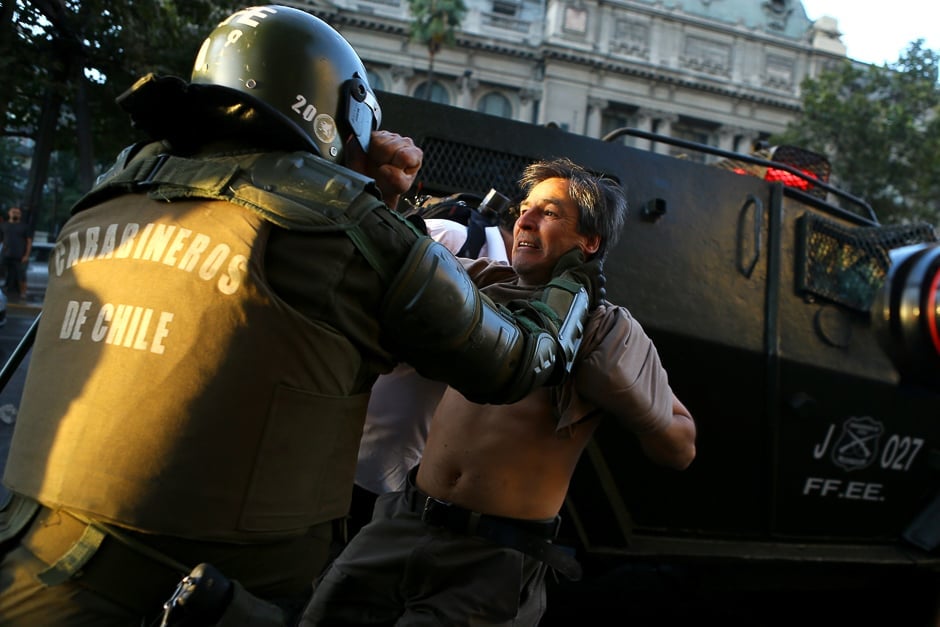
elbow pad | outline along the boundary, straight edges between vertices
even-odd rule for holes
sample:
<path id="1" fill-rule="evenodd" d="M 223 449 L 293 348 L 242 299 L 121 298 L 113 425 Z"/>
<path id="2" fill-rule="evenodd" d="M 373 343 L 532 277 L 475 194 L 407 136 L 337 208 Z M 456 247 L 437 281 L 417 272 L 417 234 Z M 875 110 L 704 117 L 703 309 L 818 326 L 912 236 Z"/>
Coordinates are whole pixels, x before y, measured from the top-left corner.
<path id="1" fill-rule="evenodd" d="M 382 307 L 381 320 L 384 328 L 391 330 L 389 341 L 393 350 L 425 377 L 446 382 L 473 402 L 502 404 L 516 402 L 538 387 L 556 381 L 568 368 L 578 346 L 563 347 L 558 339 L 564 334 L 581 337 L 587 310 L 585 294 L 583 311 L 578 311 L 573 297 L 564 316 L 557 315 L 557 309 L 542 302 L 517 301 L 514 311 L 496 304 L 478 290 L 457 260 L 445 247 L 429 238 L 421 238 L 415 244 L 401 270 L 394 279 Z"/>

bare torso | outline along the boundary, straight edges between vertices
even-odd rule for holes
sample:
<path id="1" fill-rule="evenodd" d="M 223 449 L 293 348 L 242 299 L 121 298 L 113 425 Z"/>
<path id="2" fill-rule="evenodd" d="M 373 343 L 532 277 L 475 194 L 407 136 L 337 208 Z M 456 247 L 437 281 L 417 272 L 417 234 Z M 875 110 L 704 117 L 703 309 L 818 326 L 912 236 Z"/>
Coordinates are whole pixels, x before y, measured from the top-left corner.
<path id="1" fill-rule="evenodd" d="M 598 423 L 597 418 L 556 431 L 556 414 L 549 389 L 541 388 L 513 405 L 477 405 L 449 387 L 436 411 L 417 477 L 418 487 L 432 496 L 481 513 L 530 520 L 551 518 L 558 514 L 563 504 L 576 463 Z"/>

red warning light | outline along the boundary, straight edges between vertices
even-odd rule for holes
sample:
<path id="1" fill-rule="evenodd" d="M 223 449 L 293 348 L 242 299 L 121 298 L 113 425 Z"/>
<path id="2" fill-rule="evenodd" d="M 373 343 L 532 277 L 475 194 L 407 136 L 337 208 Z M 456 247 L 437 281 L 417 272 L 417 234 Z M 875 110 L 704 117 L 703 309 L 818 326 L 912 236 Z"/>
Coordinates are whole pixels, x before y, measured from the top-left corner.
<path id="1" fill-rule="evenodd" d="M 771 182 L 781 182 L 788 187 L 792 187 L 803 190 L 809 190 L 812 184 L 811 182 L 792 173 L 775 168 L 768 168 L 766 173 L 764 179 Z M 816 180 L 814 173 L 807 170 L 800 170 L 813 180 Z"/>

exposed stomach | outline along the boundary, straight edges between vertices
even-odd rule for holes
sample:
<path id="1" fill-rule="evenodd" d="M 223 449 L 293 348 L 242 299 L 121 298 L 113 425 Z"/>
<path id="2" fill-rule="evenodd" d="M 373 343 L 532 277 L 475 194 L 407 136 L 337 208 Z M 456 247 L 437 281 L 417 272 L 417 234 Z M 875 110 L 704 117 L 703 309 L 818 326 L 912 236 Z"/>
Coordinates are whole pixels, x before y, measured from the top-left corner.
<path id="1" fill-rule="evenodd" d="M 533 520 L 549 519 L 557 515 L 563 504 L 575 466 L 598 421 L 594 420 L 557 431 L 557 419 L 549 392 L 543 389 L 512 405 L 480 405 L 469 402 L 452 389 L 448 389 L 435 414 L 417 478 L 418 487 L 432 496 L 486 514 Z"/>

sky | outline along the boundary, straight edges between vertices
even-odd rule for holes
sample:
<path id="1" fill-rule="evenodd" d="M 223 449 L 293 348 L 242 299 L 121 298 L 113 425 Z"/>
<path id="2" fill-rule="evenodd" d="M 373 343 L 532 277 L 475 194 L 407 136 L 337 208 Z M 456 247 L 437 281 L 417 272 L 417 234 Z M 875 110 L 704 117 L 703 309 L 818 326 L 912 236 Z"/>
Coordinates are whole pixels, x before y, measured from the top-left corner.
<path id="1" fill-rule="evenodd" d="M 940 53 L 940 0 L 894 0 L 882 3 L 869 2 L 865 0 L 801 0 L 808 18 L 813 21 L 825 15 L 836 18 L 849 58 L 877 65 L 896 62 L 911 41 L 923 38 L 927 48 Z"/>

